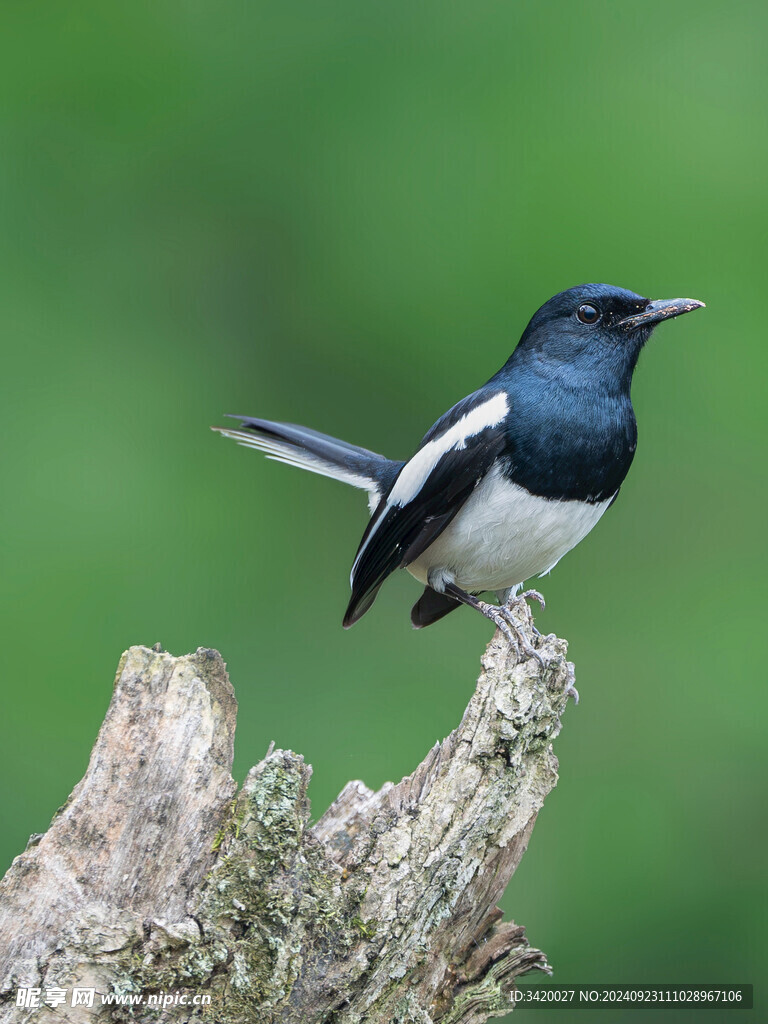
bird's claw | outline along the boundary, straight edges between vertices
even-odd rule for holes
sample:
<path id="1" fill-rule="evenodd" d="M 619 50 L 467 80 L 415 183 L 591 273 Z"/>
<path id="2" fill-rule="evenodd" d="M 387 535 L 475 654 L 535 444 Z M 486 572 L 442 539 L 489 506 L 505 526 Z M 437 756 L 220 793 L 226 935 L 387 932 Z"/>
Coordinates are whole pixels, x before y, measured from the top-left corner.
<path id="1" fill-rule="evenodd" d="M 513 613 L 513 606 L 500 606 L 479 601 L 479 606 L 482 613 L 497 626 L 518 656 L 522 654 L 527 658 L 535 658 L 543 669 L 547 666 L 543 657 L 529 642 Z"/>
<path id="2" fill-rule="evenodd" d="M 541 634 L 535 625 L 532 612 L 526 603 L 528 599 L 537 601 L 542 610 L 546 608 L 546 603 L 542 594 L 538 590 L 530 589 L 518 595 L 510 595 L 505 606 L 511 610 L 517 607 L 525 610 L 528 617 L 531 628 L 535 636 L 540 637 Z"/>
<path id="3" fill-rule="evenodd" d="M 546 607 L 546 603 L 542 594 L 538 591 L 534 589 L 530 589 L 519 595 L 516 599 L 522 601 L 530 599 L 538 602 L 543 611 Z"/>
<path id="4" fill-rule="evenodd" d="M 514 651 L 519 655 L 520 651 L 520 646 L 517 639 L 510 629 L 510 624 L 508 619 L 504 616 L 500 607 L 486 602 L 478 602 L 479 609 L 484 616 L 494 623 L 498 630 L 503 634 Z"/>
<path id="5" fill-rule="evenodd" d="M 570 696 L 574 699 L 574 702 L 577 706 L 579 702 L 579 693 L 575 686 L 575 671 L 572 663 L 568 662 L 567 665 L 567 676 L 566 685 L 564 692 L 566 698 Z"/>
<path id="6" fill-rule="evenodd" d="M 543 611 L 546 606 L 545 599 L 539 591 L 531 589 L 517 595 L 511 595 L 507 601 L 505 608 L 509 613 L 513 612 L 516 608 L 524 612 L 528 619 L 533 634 L 537 637 L 541 636 L 540 631 L 536 628 L 532 612 L 526 602 L 528 599 L 537 601 Z"/>

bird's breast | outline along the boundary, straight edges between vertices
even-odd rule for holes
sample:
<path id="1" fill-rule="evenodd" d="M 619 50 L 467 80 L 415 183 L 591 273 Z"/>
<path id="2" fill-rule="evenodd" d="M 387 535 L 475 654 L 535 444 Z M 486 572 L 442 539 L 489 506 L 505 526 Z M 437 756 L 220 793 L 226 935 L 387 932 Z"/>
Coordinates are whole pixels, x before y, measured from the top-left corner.
<path id="1" fill-rule="evenodd" d="M 468 591 L 502 590 L 549 571 L 564 555 L 589 533 L 611 503 L 612 497 L 596 502 L 555 499 L 534 495 L 505 475 L 500 465 L 496 465 L 480 483 L 449 525 L 437 539 L 407 570 L 423 583 L 442 577 Z"/>
<path id="2" fill-rule="evenodd" d="M 552 382 L 547 388 L 521 389 L 511 398 L 507 432 L 508 470 L 514 481 L 533 494 L 548 498 L 597 502 L 608 499 L 618 491 L 633 461 L 637 439 L 637 426 L 629 395 L 592 393 L 588 389 L 571 393 Z"/>

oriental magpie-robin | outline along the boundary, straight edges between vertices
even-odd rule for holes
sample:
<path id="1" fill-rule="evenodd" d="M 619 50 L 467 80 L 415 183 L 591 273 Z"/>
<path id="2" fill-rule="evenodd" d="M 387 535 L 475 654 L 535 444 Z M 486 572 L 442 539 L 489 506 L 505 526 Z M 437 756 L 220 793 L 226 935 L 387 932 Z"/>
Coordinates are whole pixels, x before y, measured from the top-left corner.
<path id="1" fill-rule="evenodd" d="M 556 294 L 535 313 L 509 360 L 489 381 L 453 407 L 432 426 L 409 461 L 395 461 L 324 434 L 291 424 L 239 416 L 240 429 L 212 428 L 276 460 L 342 481 L 368 492 L 371 517 L 358 549 L 351 573 L 352 595 L 342 624 L 351 626 L 371 607 L 383 582 L 396 569 L 405 568 L 426 587 L 410 614 L 415 628 L 430 625 L 463 603 L 477 609 L 499 627 L 514 646 L 511 626 L 527 653 L 534 655 L 516 628 L 511 610 L 524 581 L 548 573 L 595 525 L 615 499 L 633 460 L 638 433 L 630 395 L 632 376 L 641 350 L 657 324 L 705 305 L 693 298 L 651 301 L 633 292 L 603 284 L 587 284 Z M 477 594 L 495 591 L 500 605 L 480 601 Z M 532 590 L 521 596 L 541 597 Z"/>

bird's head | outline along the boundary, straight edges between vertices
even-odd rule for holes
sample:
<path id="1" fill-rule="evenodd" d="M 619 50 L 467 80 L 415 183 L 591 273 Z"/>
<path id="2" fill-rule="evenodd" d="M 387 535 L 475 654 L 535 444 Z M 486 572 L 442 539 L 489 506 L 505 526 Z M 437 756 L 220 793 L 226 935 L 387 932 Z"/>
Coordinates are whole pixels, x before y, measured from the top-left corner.
<path id="1" fill-rule="evenodd" d="M 622 380 L 629 380 L 643 346 L 659 323 L 704 306 L 703 302 L 693 299 L 651 300 L 628 290 L 604 284 L 585 284 L 561 292 L 549 300 L 535 313 L 524 332 L 515 354 L 520 358 L 532 358 L 543 367 L 550 366 L 567 372 L 609 375 Z"/>

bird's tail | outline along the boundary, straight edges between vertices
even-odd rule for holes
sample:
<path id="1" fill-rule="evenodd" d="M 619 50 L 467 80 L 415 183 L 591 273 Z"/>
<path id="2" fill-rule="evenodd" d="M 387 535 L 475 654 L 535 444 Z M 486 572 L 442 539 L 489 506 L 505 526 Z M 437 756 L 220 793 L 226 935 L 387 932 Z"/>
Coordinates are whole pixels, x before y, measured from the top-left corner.
<path id="1" fill-rule="evenodd" d="M 431 587 L 427 586 L 422 595 L 413 607 L 411 613 L 411 621 L 414 628 L 419 629 L 431 625 L 452 611 L 461 606 L 459 602 L 450 596 L 436 592 Z"/>
<path id="2" fill-rule="evenodd" d="M 377 506 L 383 494 L 387 492 L 404 463 L 394 461 L 365 449 L 298 425 L 240 416 L 233 416 L 241 422 L 238 429 L 215 427 L 211 428 L 243 445 L 262 451 L 268 458 L 339 480 L 368 492 L 371 511 Z"/>

